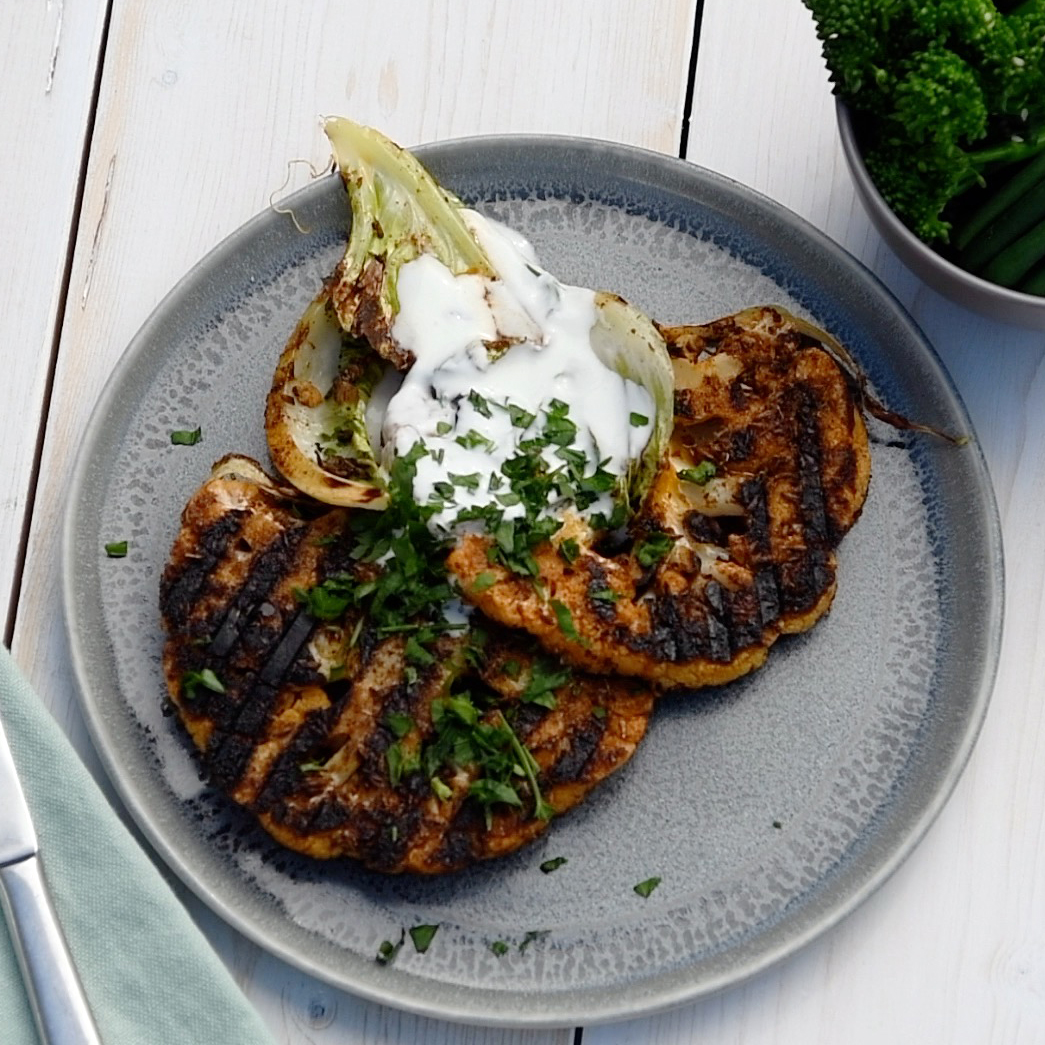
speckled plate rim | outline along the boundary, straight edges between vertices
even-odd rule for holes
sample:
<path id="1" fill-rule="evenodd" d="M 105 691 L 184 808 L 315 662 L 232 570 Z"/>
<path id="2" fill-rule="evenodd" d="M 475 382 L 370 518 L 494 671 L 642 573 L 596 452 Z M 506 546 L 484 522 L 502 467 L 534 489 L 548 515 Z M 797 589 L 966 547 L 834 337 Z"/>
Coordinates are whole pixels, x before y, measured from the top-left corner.
<path id="1" fill-rule="evenodd" d="M 685 965 L 632 982 L 518 996 L 499 991 L 434 983 L 374 964 L 339 969 L 337 948 L 292 924 L 280 934 L 268 930 L 273 911 L 200 872 L 179 848 L 179 815 L 157 774 L 128 767 L 122 759 L 136 727 L 115 689 L 115 671 L 99 677 L 98 609 L 83 595 L 98 583 L 96 537 L 89 525 L 98 516 L 97 483 L 121 437 L 120 419 L 128 415 L 127 387 L 157 353 L 154 333 L 181 311 L 192 308 L 203 282 L 216 270 L 240 276 L 235 264 L 246 244 L 269 235 L 279 216 L 269 210 L 255 217 L 211 252 L 171 290 L 129 345 L 102 392 L 89 423 L 72 476 L 62 535 L 63 603 L 73 669 L 90 735 L 114 786 L 138 826 L 166 864 L 219 916 L 266 950 L 319 979 L 373 1001 L 428 1016 L 482 1025 L 541 1028 L 598 1023 L 649 1015 L 737 985 L 803 948 L 854 910 L 893 873 L 922 838 L 952 792 L 971 753 L 987 709 L 997 667 L 1002 632 L 1003 558 L 997 507 L 983 455 L 973 439 L 948 487 L 975 519 L 969 593 L 981 614 L 959 625 L 961 639 L 972 643 L 979 671 L 960 680 L 968 687 L 963 712 L 953 720 L 944 714 L 945 735 L 935 738 L 936 761 L 913 766 L 873 837 L 824 878 L 815 900 L 787 913 L 768 930 L 704 961 L 699 971 Z M 744 224 L 758 265 L 788 277 L 798 257 L 805 276 L 787 290 L 801 299 L 805 279 L 816 318 L 832 331 L 872 324 L 897 355 L 887 363 L 916 369 L 906 382 L 866 359 L 873 380 L 884 380 L 901 410 L 914 381 L 930 383 L 945 415 L 925 419 L 972 434 L 968 414 L 938 357 L 896 300 L 869 271 L 807 222 L 752 190 L 692 164 L 631 147 L 585 139 L 550 136 L 501 136 L 454 140 L 416 150 L 442 182 L 455 189 L 458 175 L 481 168 L 487 178 L 513 180 L 516 167 L 554 170 L 560 183 L 573 179 L 580 197 L 609 169 L 616 181 L 699 212 L 708 209 Z M 302 215 L 325 193 L 337 192 L 329 178 L 301 190 L 286 203 Z"/>

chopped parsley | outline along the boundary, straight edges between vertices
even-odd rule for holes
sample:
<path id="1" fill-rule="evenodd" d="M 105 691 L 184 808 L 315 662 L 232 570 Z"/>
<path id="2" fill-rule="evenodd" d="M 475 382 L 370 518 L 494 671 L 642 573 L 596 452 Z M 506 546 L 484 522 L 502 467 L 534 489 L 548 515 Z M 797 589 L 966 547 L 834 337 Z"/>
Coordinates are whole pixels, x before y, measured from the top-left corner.
<path id="1" fill-rule="evenodd" d="M 181 678 L 181 693 L 187 699 L 191 700 L 196 698 L 198 689 L 201 687 L 215 693 L 224 694 L 227 690 L 222 682 L 211 668 L 204 668 L 198 671 L 192 670 L 184 672 Z"/>
<path id="2" fill-rule="evenodd" d="M 586 642 L 578 632 L 570 610 L 565 604 L 556 599 L 551 599 L 550 604 L 561 632 L 569 639 L 582 645 Z"/>
<path id="3" fill-rule="evenodd" d="M 578 542 L 572 538 L 565 538 L 558 544 L 558 552 L 561 558 L 568 564 L 573 564 L 579 556 L 580 552 L 580 548 Z"/>
<path id="4" fill-rule="evenodd" d="M 378 964 L 385 965 L 391 964 L 395 959 L 402 947 L 405 941 L 405 930 L 401 932 L 399 940 L 395 943 L 387 940 L 382 942 L 379 947 L 375 959 Z"/>
<path id="5" fill-rule="evenodd" d="M 631 412 L 629 418 L 630 425 L 633 427 L 642 427 L 649 423 L 649 419 L 647 416 L 637 412 Z"/>
<path id="6" fill-rule="evenodd" d="M 172 430 L 170 433 L 170 441 L 172 445 L 184 445 L 189 446 L 194 445 L 200 442 L 202 438 L 202 430 L 200 426 L 192 430 Z"/>
<path id="7" fill-rule="evenodd" d="M 496 444 L 493 440 L 474 429 L 470 429 L 465 435 L 456 437 L 454 442 L 466 449 L 472 449 L 481 448 L 487 451 L 491 451 L 496 448 Z"/>
<path id="8" fill-rule="evenodd" d="M 127 555 L 129 545 L 127 540 L 115 542 L 109 542 L 104 545 L 104 550 L 108 558 L 121 558 Z"/>
<path id="9" fill-rule="evenodd" d="M 492 417 L 492 413 L 488 402 L 485 397 L 473 390 L 468 393 L 468 401 L 479 414 L 488 419 Z"/>
<path id="10" fill-rule="evenodd" d="M 526 932 L 523 939 L 518 946 L 519 953 L 523 953 L 531 944 L 544 938 L 550 934 L 550 930 L 532 930 Z"/>
<path id="11" fill-rule="evenodd" d="M 503 940 L 495 940 L 489 944 L 489 948 L 494 955 L 501 957 L 505 955 L 510 950 L 508 943 Z"/>
<path id="12" fill-rule="evenodd" d="M 522 702 L 536 704 L 552 711 L 556 706 L 555 691 L 569 682 L 572 676 L 569 669 L 541 658 L 535 661 L 531 670 L 530 676 L 521 695 Z"/>
<path id="13" fill-rule="evenodd" d="M 413 718 L 407 714 L 399 712 L 390 712 L 385 718 L 385 723 L 397 739 L 401 739 L 414 729 L 415 725 Z"/>
<path id="14" fill-rule="evenodd" d="M 550 443 L 560 446 L 568 446 L 575 441 L 578 429 L 575 423 L 568 418 L 569 407 L 567 403 L 557 399 L 551 399 L 548 404 L 546 411 L 547 418 L 543 430 L 543 436 Z"/>
<path id="15" fill-rule="evenodd" d="M 480 475 L 478 472 L 465 474 L 459 474 L 451 472 L 447 472 L 448 478 L 453 485 L 474 491 L 479 489 L 480 482 Z"/>
<path id="16" fill-rule="evenodd" d="M 524 430 L 530 427 L 536 419 L 536 415 L 518 406 L 508 403 L 507 408 L 512 426 Z"/>
<path id="17" fill-rule="evenodd" d="M 679 469 L 677 474 L 680 479 L 699 485 L 705 485 L 716 475 L 717 471 L 715 464 L 709 460 L 703 460 L 697 467 Z"/>
<path id="18" fill-rule="evenodd" d="M 471 591 L 477 594 L 489 589 L 492 585 L 496 583 L 497 578 L 496 574 L 491 571 L 481 571 L 475 578 L 471 585 Z"/>
<path id="19" fill-rule="evenodd" d="M 560 856 L 546 860 L 540 864 L 540 870 L 546 874 L 550 874 L 568 862 L 568 858 Z"/>
<path id="20" fill-rule="evenodd" d="M 635 553 L 637 560 L 642 567 L 647 568 L 654 566 L 666 557 L 670 552 L 675 542 L 675 537 L 665 533 L 654 533 L 638 543 L 635 548 Z"/>
<path id="21" fill-rule="evenodd" d="M 422 954 L 427 951 L 439 927 L 439 924 L 422 924 L 413 927 L 409 930 L 409 934 L 413 943 L 416 952 Z"/>
<path id="22" fill-rule="evenodd" d="M 654 876 L 640 882 L 633 887 L 636 894 L 643 898 L 648 898 L 651 894 L 661 883 L 661 877 Z"/>

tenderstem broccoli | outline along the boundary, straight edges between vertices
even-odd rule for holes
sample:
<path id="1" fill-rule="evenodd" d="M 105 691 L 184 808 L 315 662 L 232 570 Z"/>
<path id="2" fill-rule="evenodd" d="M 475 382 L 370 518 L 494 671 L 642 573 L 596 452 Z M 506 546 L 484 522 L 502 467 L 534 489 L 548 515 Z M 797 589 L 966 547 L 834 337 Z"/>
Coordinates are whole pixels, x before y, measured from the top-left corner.
<path id="1" fill-rule="evenodd" d="M 834 90 L 851 110 L 866 166 L 880 192 L 901 220 L 920 238 L 965 267 L 997 282 L 1024 289 L 1040 284 L 1045 251 L 1045 0 L 1024 0 L 1016 4 L 990 0 L 802 0 L 813 16 Z"/>

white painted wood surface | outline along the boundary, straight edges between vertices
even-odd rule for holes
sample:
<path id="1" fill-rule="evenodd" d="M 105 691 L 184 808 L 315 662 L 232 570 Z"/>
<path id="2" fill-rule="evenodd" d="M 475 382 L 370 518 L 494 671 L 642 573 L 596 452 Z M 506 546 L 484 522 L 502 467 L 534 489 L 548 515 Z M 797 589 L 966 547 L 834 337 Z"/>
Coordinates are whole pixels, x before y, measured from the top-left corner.
<path id="1" fill-rule="evenodd" d="M 0 390 L 0 601 L 15 579 L 17 552 L 70 236 L 77 233 L 27 559 L 17 606 L 15 655 L 91 767 L 97 771 L 72 690 L 57 607 L 57 542 L 64 484 L 94 400 L 123 348 L 156 303 L 207 250 L 283 191 L 289 159 L 326 163 L 317 116 L 336 111 L 380 126 L 404 144 L 491 131 L 545 131 L 609 138 L 675 154 L 680 138 L 696 0 L 498 2 L 489 0 L 371 0 L 303 5 L 114 0 L 109 40 L 102 54 L 103 3 L 41 2 L 0 11 L 0 130 L 13 146 L 0 160 L 0 184 L 24 203 L 1 213 L 0 348 L 6 368 Z M 995 696 L 982 738 L 950 805 L 905 866 L 857 913 L 794 959 L 719 997 L 658 1017 L 584 1030 L 585 1045 L 796 1045 L 1045 1043 L 1045 751 L 1043 611 L 1045 564 L 1045 336 L 990 323 L 945 302 L 913 278 L 881 243 L 856 202 L 837 142 L 831 98 L 808 14 L 797 0 L 704 0 L 688 157 L 755 187 L 805 216 L 868 263 L 911 309 L 946 362 L 972 414 L 996 484 L 1009 564 L 1006 635 Z M 281 1043 L 569 1043 L 573 1031 L 539 1033 L 474 1030 L 399 1014 L 326 987 L 265 955 L 187 896 L 187 904 Z M 94 61 L 104 68 L 79 227 L 71 230 L 79 156 L 90 108 Z M 63 31 L 51 91 L 45 89 L 59 12 Z M 291 170 L 292 187 L 308 177 L 303 164 Z"/>
<path id="2" fill-rule="evenodd" d="M 18 558 L 57 321 L 59 315 L 85 135 L 88 123 L 105 6 L 101 0 L 66 5 L 58 0 L 51 2 L 5 4 L 0 12 L 0 81 L 4 87 L 0 111 L 0 138 L 5 153 L 0 166 L 0 360 L 0 627 L 4 630 Z"/>
<path id="3" fill-rule="evenodd" d="M 676 153 L 681 129 L 696 0 L 657 0 L 640 6 L 625 0 L 564 4 L 551 0 L 512 5 L 486 0 L 358 0 L 352 3 L 289 4 L 267 0 L 240 6 L 194 2 L 114 0 L 84 194 L 13 645 L 14 654 L 92 769 L 100 776 L 74 697 L 58 606 L 58 540 L 65 484 L 93 404 L 125 345 L 158 301 L 202 255 L 286 189 L 304 183 L 308 165 L 286 169 L 293 158 L 324 166 L 329 156 L 318 127 L 321 114 L 340 113 L 378 126 L 405 145 L 476 133 L 536 131 L 589 135 Z M 573 1031 L 538 1033 L 472 1030 L 398 1014 L 333 991 L 266 955 L 222 924 L 190 896 L 185 901 L 281 1042 L 570 1042 Z M 43 390 L 33 387 L 30 401 L 39 405 Z"/>

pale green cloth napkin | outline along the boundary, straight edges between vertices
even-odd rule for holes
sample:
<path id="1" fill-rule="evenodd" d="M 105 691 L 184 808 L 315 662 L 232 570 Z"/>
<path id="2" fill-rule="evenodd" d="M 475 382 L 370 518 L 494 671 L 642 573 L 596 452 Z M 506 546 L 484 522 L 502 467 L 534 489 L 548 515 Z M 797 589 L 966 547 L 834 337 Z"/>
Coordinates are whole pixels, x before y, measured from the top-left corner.
<path id="1" fill-rule="evenodd" d="M 272 1040 L 263 1024 L 164 879 L 115 813 L 64 735 L 43 706 L 5 648 L 0 645 L 0 712 L 37 830 L 45 876 L 105 1045 L 268 1045 Z M 37 1037 L 10 939 L 0 918 L 0 1041 L 5 1045 L 36 1045 Z"/>

